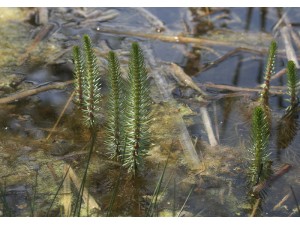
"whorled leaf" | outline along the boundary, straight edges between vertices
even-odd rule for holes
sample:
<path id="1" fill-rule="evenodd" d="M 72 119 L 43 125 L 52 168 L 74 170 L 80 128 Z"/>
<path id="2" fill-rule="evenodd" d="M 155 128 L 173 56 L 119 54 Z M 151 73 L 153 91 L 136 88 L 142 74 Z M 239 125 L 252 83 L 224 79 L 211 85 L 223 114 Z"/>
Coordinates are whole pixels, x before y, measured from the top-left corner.
<path id="1" fill-rule="evenodd" d="M 150 112 L 150 108 L 149 83 L 147 71 L 145 67 L 144 58 L 143 54 L 141 49 L 137 43 L 133 43 L 130 55 L 129 68 L 129 86 L 127 104 L 127 112 L 125 121 L 127 139 L 125 157 L 124 164 L 128 169 L 134 176 L 136 174 L 137 170 L 143 168 L 143 157 L 147 154 L 149 145 L 149 135 L 148 128 L 149 130 Z"/>
<path id="2" fill-rule="evenodd" d="M 124 91 L 123 89 L 125 85 L 121 76 L 120 67 L 118 59 L 115 53 L 111 51 L 108 56 L 108 84 L 109 88 L 108 107 L 108 115 L 106 131 L 106 139 L 105 143 L 110 154 L 111 158 L 117 158 L 120 156 L 122 147 L 124 144 L 124 112 L 125 112 L 124 107 L 125 107 L 124 100 Z"/>

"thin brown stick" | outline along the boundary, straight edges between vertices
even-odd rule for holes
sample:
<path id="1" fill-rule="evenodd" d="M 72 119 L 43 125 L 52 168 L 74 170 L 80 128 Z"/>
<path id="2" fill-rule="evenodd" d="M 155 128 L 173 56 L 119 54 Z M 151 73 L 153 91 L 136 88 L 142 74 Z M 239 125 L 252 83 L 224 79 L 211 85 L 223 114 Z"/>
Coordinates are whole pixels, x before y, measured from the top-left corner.
<path id="1" fill-rule="evenodd" d="M 26 50 L 26 52 L 19 57 L 18 62 L 19 60 L 19 65 L 22 65 L 26 60 L 31 52 L 35 49 L 38 44 L 39 43 L 52 31 L 55 26 L 54 24 L 50 23 L 42 27 L 42 28 L 31 43 L 30 44 Z"/>
<path id="2" fill-rule="evenodd" d="M 68 173 L 65 178 L 63 185 L 63 194 L 61 200 L 62 206 L 63 204 L 64 212 L 64 216 L 68 217 L 71 216 L 71 212 L 72 198 L 71 185 L 71 181 L 70 176 L 68 172 L 69 169 L 67 165 L 64 165 L 64 174 Z"/>
<path id="3" fill-rule="evenodd" d="M 205 67 L 201 69 L 201 72 L 203 72 L 217 65 L 226 60 L 230 57 L 240 52 L 247 52 L 255 54 L 262 54 L 265 52 L 257 50 L 248 48 L 238 47 L 239 48 L 235 48 L 235 49 L 228 52 L 227 53 Z"/>
<path id="4" fill-rule="evenodd" d="M 96 209 L 101 210 L 100 206 L 99 206 L 95 200 L 88 192 L 87 188 L 84 187 L 83 193 L 82 197 L 87 206 L 88 204 L 89 209 Z M 71 179 L 78 191 L 80 190 L 81 183 L 78 178 L 76 174 L 70 165 L 66 164 L 69 166 L 70 166 L 69 173 L 69 175 Z"/>
<path id="5" fill-rule="evenodd" d="M 281 69 L 279 72 L 278 72 L 272 76 L 271 76 L 270 80 L 272 80 L 277 79 L 285 74 L 286 74 L 286 68 Z"/>
<path id="6" fill-rule="evenodd" d="M 283 175 L 288 172 L 291 167 L 291 165 L 289 164 L 284 164 L 277 172 L 272 175 L 269 179 L 262 182 L 253 187 L 253 193 L 256 194 L 260 193 L 262 190 L 268 186 L 273 182 Z"/>
<path id="7" fill-rule="evenodd" d="M 49 139 L 56 128 L 65 112 L 72 100 L 74 96 L 75 92 L 75 89 L 70 96 L 64 107 L 57 120 L 55 124 L 49 133 L 46 139 L 47 140 Z"/>
<path id="8" fill-rule="evenodd" d="M 61 89 L 65 87 L 65 86 L 73 83 L 74 81 L 72 80 L 68 80 L 70 81 L 62 82 L 57 82 L 44 86 L 23 91 L 6 97 L 0 98 L 0 104 L 5 104 L 19 100 L 30 96 L 35 95 L 39 93 L 54 89 Z"/>
<path id="9" fill-rule="evenodd" d="M 251 213 L 250 217 L 254 217 L 257 211 L 259 205 L 261 201 L 261 198 L 260 198 L 258 199 L 257 199 L 253 207 L 252 213 Z"/>
<path id="10" fill-rule="evenodd" d="M 294 61 L 295 64 L 298 69 L 299 67 L 299 65 L 296 54 L 291 42 L 290 29 L 289 27 L 285 26 L 284 27 L 280 29 L 280 31 L 285 47 L 287 59 L 290 60 Z"/>
<path id="11" fill-rule="evenodd" d="M 279 209 L 286 201 L 289 197 L 290 197 L 291 193 L 289 193 L 283 197 L 281 201 L 276 204 L 273 208 L 273 211 L 275 211 Z"/>
<path id="12" fill-rule="evenodd" d="M 218 144 L 218 143 L 214 134 L 211 123 L 210 118 L 208 114 L 207 108 L 205 107 L 200 107 L 201 116 L 202 120 L 203 123 L 208 136 L 208 139 L 211 146 L 217 146 Z"/>
<path id="13" fill-rule="evenodd" d="M 204 45 L 217 46 L 233 47 L 236 48 L 239 43 L 233 42 L 223 41 L 213 40 L 202 38 L 197 38 L 181 36 L 170 36 L 154 33 L 143 33 L 139 32 L 125 31 L 121 29 L 102 27 L 97 27 L 97 31 L 101 32 L 102 33 L 107 33 L 120 35 L 133 36 L 143 38 L 158 40 L 166 42 L 185 43 L 191 43 Z M 250 49 L 256 48 L 253 46 L 244 44 L 239 44 L 241 45 L 237 47 L 249 48 Z M 264 48 L 263 51 L 267 52 L 267 48 Z"/>
<path id="14" fill-rule="evenodd" d="M 205 86 L 207 88 L 213 88 L 225 90 L 237 92 L 260 92 L 263 90 L 260 88 L 253 88 L 237 87 L 228 85 L 224 85 L 209 83 L 200 84 L 200 85 L 203 86 Z M 273 90 L 270 91 L 270 94 L 279 95 L 281 95 L 285 93 L 282 91 L 286 89 L 286 87 L 281 87 L 282 90 L 277 91 Z"/>

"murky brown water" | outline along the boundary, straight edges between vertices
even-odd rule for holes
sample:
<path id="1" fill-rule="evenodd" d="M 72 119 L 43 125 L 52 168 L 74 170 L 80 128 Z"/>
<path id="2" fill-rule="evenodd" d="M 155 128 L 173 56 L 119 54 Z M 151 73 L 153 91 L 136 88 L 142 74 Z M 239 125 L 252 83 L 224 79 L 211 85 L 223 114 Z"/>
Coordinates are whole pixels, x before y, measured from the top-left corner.
<path id="1" fill-rule="evenodd" d="M 109 159 L 103 144 L 106 111 L 100 112 L 101 123 L 97 138 L 96 146 L 89 169 L 87 187 L 90 194 L 101 209 L 90 209 L 96 205 L 83 206 L 82 215 L 97 216 L 107 216 L 109 211 L 111 216 L 145 216 L 168 155 L 169 159 L 160 194 L 154 216 L 189 216 L 250 216 L 255 200 L 249 197 L 250 189 L 247 184 L 247 174 L 249 154 L 251 106 L 258 96 L 257 92 L 232 92 L 217 85 L 229 85 L 234 87 L 257 88 L 262 84 L 268 45 L 274 36 L 279 45 L 276 72 L 285 67 L 287 62 L 284 43 L 275 25 L 286 11 L 295 32 L 299 34 L 298 25 L 300 15 L 296 9 L 256 8 L 197 9 L 183 8 L 151 8 L 147 9 L 125 8 L 108 9 L 80 8 L 48 8 L 49 18 L 42 11 L 39 16 L 46 20 L 34 21 L 35 9 L 11 9 L 0 9 L 3 13 L 0 23 L 2 57 L 0 64 L 0 98 L 6 97 L 18 92 L 47 85 L 51 82 L 64 82 L 73 79 L 71 47 L 79 44 L 82 34 L 89 34 L 93 40 L 103 76 L 103 94 L 107 93 L 105 68 L 107 52 L 114 49 L 119 55 L 123 70 L 126 70 L 131 41 L 138 41 L 144 50 L 151 78 L 151 94 L 153 102 L 152 144 L 142 176 L 133 182 L 119 164 Z M 5 104 L 0 104 L 0 161 L 1 193 L 0 214 L 6 216 L 45 216 L 69 164 L 81 180 L 87 155 L 88 132 L 82 125 L 75 105 L 71 102 L 56 129 L 51 131 L 73 90 L 72 84 L 60 89 L 49 90 Z M 299 200 L 299 134 L 297 133 L 290 145 L 278 153 L 276 145 L 277 135 L 277 124 L 287 106 L 286 95 L 272 95 L 270 100 L 273 116 L 273 125 L 269 150 L 274 172 L 286 163 L 291 165 L 290 171 L 281 176 L 268 187 L 256 215 L 261 216 L 298 216 L 296 202 L 291 191 L 291 186 Z M 74 179 L 65 184 L 48 215 L 55 216 L 67 216 L 68 207 L 74 206 L 76 187 Z M 206 104 L 199 102 L 199 92 L 187 87 L 175 75 L 170 62 L 176 63 L 212 97 Z M 211 40 L 213 42 L 201 44 L 177 39 L 180 35 Z M 280 87 L 284 91 L 287 79 L 283 76 L 272 81 L 271 85 Z M 205 111 L 207 113 L 215 140 L 210 136 L 205 123 Z M 111 211 L 109 207 L 116 186 L 118 186 L 115 202 Z M 216 60 L 232 50 L 237 50 L 218 64 Z M 296 54 L 298 58 L 298 47 L 295 43 Z M 62 192 L 72 192 L 71 197 Z M 162 40 L 160 35 L 169 37 Z M 105 96 L 102 105 L 106 104 Z"/>

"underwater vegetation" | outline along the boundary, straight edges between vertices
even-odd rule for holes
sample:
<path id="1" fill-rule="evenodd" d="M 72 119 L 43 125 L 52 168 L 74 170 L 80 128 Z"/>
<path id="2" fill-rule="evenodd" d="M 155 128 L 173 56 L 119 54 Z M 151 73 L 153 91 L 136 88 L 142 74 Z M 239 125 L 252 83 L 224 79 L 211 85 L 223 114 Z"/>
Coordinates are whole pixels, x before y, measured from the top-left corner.
<path id="1" fill-rule="evenodd" d="M 287 68 L 287 93 L 289 96 L 291 98 L 286 100 L 291 104 L 286 108 L 285 113 L 281 119 L 280 120 L 277 127 L 277 149 L 280 150 L 284 149 L 290 145 L 297 133 L 298 127 L 299 127 L 298 122 L 298 111 L 297 111 L 299 103 L 298 100 L 296 88 L 299 80 L 296 71 L 296 67 L 294 62 L 292 61 L 288 61 Z"/>
<path id="2" fill-rule="evenodd" d="M 269 133 L 270 133 L 266 116 L 262 107 L 258 105 L 254 110 L 252 118 L 252 124 L 251 135 L 252 145 L 250 149 L 250 154 L 252 155 L 251 159 L 250 174 L 250 182 L 252 186 L 256 185 L 260 182 L 266 180 L 270 176 L 271 172 L 271 166 L 269 158 L 268 150 L 269 138 Z"/>

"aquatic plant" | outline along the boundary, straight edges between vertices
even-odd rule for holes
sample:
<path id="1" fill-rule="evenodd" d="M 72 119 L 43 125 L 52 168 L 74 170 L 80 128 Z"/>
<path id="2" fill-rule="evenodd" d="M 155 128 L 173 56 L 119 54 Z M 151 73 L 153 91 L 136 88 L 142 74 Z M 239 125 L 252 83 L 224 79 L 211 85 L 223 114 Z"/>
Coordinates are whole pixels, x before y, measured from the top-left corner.
<path id="1" fill-rule="evenodd" d="M 126 100 L 127 106 L 127 110 L 125 120 L 125 124 L 127 139 L 125 156 L 124 162 L 124 166 L 131 172 L 135 175 L 139 167 L 140 170 L 143 166 L 143 157 L 147 154 L 149 143 L 149 133 L 148 133 L 150 118 L 150 109 L 149 82 L 144 62 L 144 58 L 143 53 L 138 43 L 134 42 L 132 46 L 130 54 L 129 67 L 129 86 L 127 95 Z"/>
<path id="2" fill-rule="evenodd" d="M 83 57 L 79 46 L 74 46 L 73 49 L 74 74 L 75 82 L 74 84 L 75 86 L 76 97 L 75 101 L 79 106 L 79 107 L 82 111 L 84 108 L 83 90 L 84 82 L 85 82 L 84 71 Z"/>
<path id="3" fill-rule="evenodd" d="M 120 67 L 118 59 L 115 53 L 111 51 L 108 56 L 108 85 L 109 89 L 108 106 L 108 114 L 106 132 L 106 138 L 105 142 L 111 158 L 119 159 L 121 149 L 124 144 L 124 124 L 123 126 L 124 118 L 124 91 L 123 89 L 125 84 L 121 76 Z"/>
<path id="4" fill-rule="evenodd" d="M 270 176 L 271 172 L 270 164 L 269 155 L 267 151 L 269 142 L 269 133 L 270 133 L 268 124 L 265 112 L 261 106 L 257 106 L 254 110 L 252 117 L 252 126 L 251 133 L 252 145 L 249 150 L 251 155 L 250 164 L 250 184 L 253 186 L 260 182 L 266 180 Z"/>
<path id="5" fill-rule="evenodd" d="M 290 60 L 287 65 L 287 89 L 288 87 L 287 93 L 290 97 L 290 100 L 287 100 L 290 102 L 290 106 L 288 107 L 286 111 L 287 111 L 291 110 L 297 106 L 298 106 L 298 101 L 296 87 L 297 89 L 298 79 L 299 81 L 296 71 L 296 67 L 294 62 Z"/>
<path id="6" fill-rule="evenodd" d="M 287 68 L 287 93 L 290 97 L 291 98 L 286 100 L 290 102 L 290 104 L 286 109 L 285 113 L 281 119 L 279 120 L 277 128 L 277 149 L 279 150 L 284 149 L 290 145 L 297 133 L 299 125 L 298 122 L 298 114 L 297 110 L 298 106 L 298 100 L 297 93 L 296 89 L 298 81 L 298 76 L 297 78 L 295 63 L 292 61 L 288 61 Z"/>
<path id="7" fill-rule="evenodd" d="M 97 63 L 97 59 L 94 52 L 90 37 L 88 35 L 84 35 L 82 39 L 83 44 L 84 56 L 82 56 L 80 49 L 77 45 L 73 47 L 73 59 L 75 67 L 75 87 L 80 107 L 82 110 L 84 119 L 84 123 L 90 128 L 94 129 L 97 123 L 96 115 L 100 109 L 99 105 L 101 96 L 100 89 L 101 89 L 99 68 Z"/>
<path id="8" fill-rule="evenodd" d="M 269 97 L 270 79 L 273 74 L 274 74 L 275 68 L 275 62 L 277 49 L 277 45 L 275 41 L 272 41 L 269 47 L 267 62 L 265 72 L 263 89 L 261 93 L 261 99 L 260 97 L 261 102 L 264 107 L 268 107 L 269 105 Z"/>
<path id="9" fill-rule="evenodd" d="M 86 181 L 88 169 L 95 143 L 96 139 L 96 129 L 98 122 L 96 116 L 99 112 L 100 108 L 99 104 L 101 95 L 100 91 L 101 87 L 100 80 L 100 74 L 96 56 L 92 45 L 90 37 L 87 35 L 83 35 L 82 41 L 83 43 L 84 57 L 82 57 L 78 47 L 75 46 L 73 49 L 73 56 L 75 67 L 75 77 L 78 79 L 75 79 L 75 89 L 77 86 L 77 92 L 79 100 L 82 93 L 83 104 L 81 104 L 81 108 L 83 113 L 84 124 L 85 124 L 89 127 L 91 134 L 91 141 L 90 145 L 89 152 L 82 180 L 78 194 L 73 215 L 76 216 L 80 216 L 82 201 L 83 192 Z"/>

